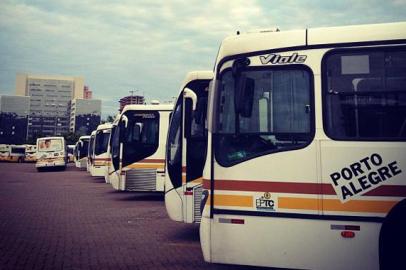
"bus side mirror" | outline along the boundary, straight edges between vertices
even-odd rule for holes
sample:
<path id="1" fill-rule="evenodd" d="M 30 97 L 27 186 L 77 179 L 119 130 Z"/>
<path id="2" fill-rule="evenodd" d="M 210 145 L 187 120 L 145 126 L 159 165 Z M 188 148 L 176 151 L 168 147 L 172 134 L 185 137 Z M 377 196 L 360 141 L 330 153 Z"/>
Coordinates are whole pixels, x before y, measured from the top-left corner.
<path id="1" fill-rule="evenodd" d="M 184 111 L 185 115 L 184 120 L 185 118 L 184 129 L 184 134 L 185 138 L 190 138 L 191 136 L 192 121 L 193 109 L 193 101 L 190 99 L 185 99 L 184 102 L 184 107 L 185 105 Z"/>
<path id="2" fill-rule="evenodd" d="M 235 95 L 234 100 L 235 110 L 236 114 L 239 114 L 244 117 L 251 117 L 254 99 L 254 95 L 255 83 L 254 79 L 246 77 L 242 72 L 236 80 L 235 87 Z"/>
<path id="3" fill-rule="evenodd" d="M 128 118 L 124 115 L 123 115 L 121 120 L 122 122 L 123 124 L 124 122 L 124 127 L 127 128 L 128 124 Z"/>
<path id="4" fill-rule="evenodd" d="M 133 141 L 140 141 L 141 133 L 141 125 L 140 123 L 136 123 L 134 126 L 133 135 Z"/>
<path id="5" fill-rule="evenodd" d="M 204 97 L 200 98 L 194 115 L 194 119 L 197 125 L 203 125 L 204 124 L 206 119 L 207 105 L 207 97 Z"/>
<path id="6" fill-rule="evenodd" d="M 183 94 L 185 109 L 184 111 L 185 115 L 185 127 L 184 125 L 185 138 L 189 138 L 191 137 L 192 117 L 197 105 L 197 97 L 196 93 L 192 90 L 188 88 L 183 89 Z"/>

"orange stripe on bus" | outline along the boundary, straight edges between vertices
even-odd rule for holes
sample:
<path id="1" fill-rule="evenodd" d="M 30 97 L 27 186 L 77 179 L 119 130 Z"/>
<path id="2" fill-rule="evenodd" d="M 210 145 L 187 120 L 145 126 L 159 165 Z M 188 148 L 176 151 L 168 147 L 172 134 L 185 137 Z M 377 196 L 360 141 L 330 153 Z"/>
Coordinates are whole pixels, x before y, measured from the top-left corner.
<path id="1" fill-rule="evenodd" d="M 155 164 L 139 163 L 135 163 L 137 164 L 133 164 L 126 166 L 126 168 L 139 169 L 162 169 L 164 168 L 164 164 Z"/>
<path id="2" fill-rule="evenodd" d="M 214 205 L 217 206 L 227 206 L 246 207 L 253 207 L 253 197 L 251 196 L 237 195 L 214 195 Z M 207 201 L 208 204 L 210 204 L 210 197 Z"/>
<path id="3" fill-rule="evenodd" d="M 300 198 L 282 197 L 278 197 L 278 208 L 291 209 L 313 210 L 334 211 L 362 212 L 381 213 L 385 213 L 389 212 L 392 207 L 398 202 L 395 201 L 383 201 L 361 200 L 355 200 L 344 203 L 341 203 L 340 200 L 332 199 L 326 199 L 322 200 L 310 198 Z"/>

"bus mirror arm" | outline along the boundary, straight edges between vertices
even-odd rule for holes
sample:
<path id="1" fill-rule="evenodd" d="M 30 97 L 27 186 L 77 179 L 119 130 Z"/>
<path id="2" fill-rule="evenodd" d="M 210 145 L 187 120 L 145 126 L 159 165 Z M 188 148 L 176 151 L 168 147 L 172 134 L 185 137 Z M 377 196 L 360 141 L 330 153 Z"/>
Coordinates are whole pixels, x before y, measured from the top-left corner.
<path id="1" fill-rule="evenodd" d="M 234 100 L 235 110 L 236 114 L 239 114 L 244 117 L 251 117 L 254 99 L 255 80 L 246 76 L 246 75 L 241 73 L 240 76 L 235 79 L 235 93 Z"/>
<path id="2" fill-rule="evenodd" d="M 128 124 L 128 119 L 124 114 L 122 117 L 122 122 L 124 123 L 124 127 L 127 128 Z"/>
<path id="3" fill-rule="evenodd" d="M 191 99 L 192 101 L 192 110 L 194 111 L 196 110 L 197 102 L 197 97 L 196 93 L 192 90 L 188 88 L 185 88 L 183 92 L 183 95 L 185 99 Z"/>

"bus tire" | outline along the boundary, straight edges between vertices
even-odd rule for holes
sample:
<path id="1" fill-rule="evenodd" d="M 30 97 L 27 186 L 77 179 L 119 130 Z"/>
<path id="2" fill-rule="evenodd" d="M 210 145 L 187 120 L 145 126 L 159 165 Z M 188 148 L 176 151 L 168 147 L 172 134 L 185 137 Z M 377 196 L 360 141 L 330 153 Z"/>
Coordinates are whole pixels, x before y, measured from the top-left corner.
<path id="1" fill-rule="evenodd" d="M 380 231 L 379 242 L 379 261 L 381 270 L 398 269 L 406 269 L 406 258 L 404 254 L 405 245 L 406 241 L 406 200 L 403 200 L 394 207 L 389 213 L 385 219 L 383 223 Z"/>

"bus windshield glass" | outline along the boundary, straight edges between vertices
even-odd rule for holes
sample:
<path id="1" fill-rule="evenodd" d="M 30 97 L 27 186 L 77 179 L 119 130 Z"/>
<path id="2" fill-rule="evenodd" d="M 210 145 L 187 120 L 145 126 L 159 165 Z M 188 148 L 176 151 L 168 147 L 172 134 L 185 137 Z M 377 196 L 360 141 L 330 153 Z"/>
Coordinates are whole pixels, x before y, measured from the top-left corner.
<path id="1" fill-rule="evenodd" d="M 97 131 L 96 135 L 95 150 L 95 155 L 99 155 L 104 153 L 107 151 L 110 134 L 110 130 L 106 129 L 107 130 L 101 130 Z"/>
<path id="2" fill-rule="evenodd" d="M 41 152 L 49 152 L 58 151 L 62 151 L 63 144 L 61 139 L 43 139 L 38 141 L 38 151 Z"/>
<path id="3" fill-rule="evenodd" d="M 158 148 L 159 140 L 159 113 L 152 111 L 128 111 L 124 113 L 128 120 L 123 137 L 124 148 L 123 153 L 123 166 L 136 162 L 154 154 Z M 120 125 L 124 125 L 123 121 Z"/>
<path id="4" fill-rule="evenodd" d="M 224 166 L 231 166 L 246 160 L 270 153 L 291 150 L 301 148 L 310 143 L 314 132 L 313 123 L 313 94 L 311 84 L 311 70 L 301 66 L 292 67 L 252 68 L 246 68 L 237 75 L 233 74 L 231 69 L 227 69 L 221 74 L 218 88 L 217 109 L 218 113 L 216 121 L 215 139 L 215 153 L 217 161 Z M 236 93 L 238 87 L 237 83 L 241 81 L 240 76 L 249 82 L 250 87 L 245 90 L 239 98 L 235 99 Z M 235 104 L 244 109 L 237 110 Z"/>

